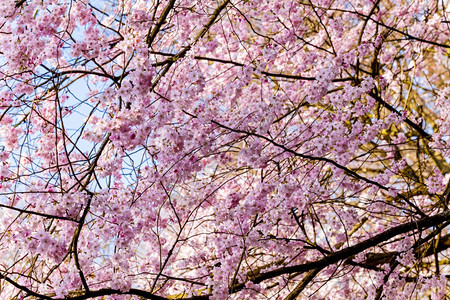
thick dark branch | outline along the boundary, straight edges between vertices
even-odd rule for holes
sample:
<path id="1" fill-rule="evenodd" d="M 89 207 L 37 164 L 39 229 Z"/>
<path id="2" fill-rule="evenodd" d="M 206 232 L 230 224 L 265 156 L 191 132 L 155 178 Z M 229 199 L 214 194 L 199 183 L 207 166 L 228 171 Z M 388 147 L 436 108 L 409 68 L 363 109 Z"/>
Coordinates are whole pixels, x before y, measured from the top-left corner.
<path id="1" fill-rule="evenodd" d="M 0 273 L 0 279 L 2 279 L 6 281 L 18 289 L 26 293 L 31 296 L 37 297 L 39 299 L 49 300 L 53 300 L 53 298 L 43 295 L 42 295 L 31 290 L 25 286 L 19 284 L 10 278 Z"/>
<path id="2" fill-rule="evenodd" d="M 284 299 L 287 300 L 293 300 L 297 299 L 297 297 L 304 289 L 308 284 L 308 283 L 312 281 L 317 274 L 323 269 L 321 268 L 317 268 L 308 272 L 304 277 L 296 286 L 292 292 Z"/>
<path id="3" fill-rule="evenodd" d="M 298 265 L 280 268 L 264 273 L 259 274 L 253 278 L 249 278 L 252 282 L 257 283 L 285 274 L 290 274 L 296 272 L 306 272 L 318 268 L 323 268 L 356 255 L 366 250 L 390 239 L 398 235 L 406 233 L 415 230 L 422 230 L 442 223 L 450 220 L 450 211 L 445 211 L 445 212 L 429 217 L 425 217 L 418 220 L 399 225 L 373 237 L 357 244 L 335 252 L 319 260 Z M 241 283 L 233 287 L 233 291 L 239 291 L 244 287 L 245 283 Z"/>
<path id="4" fill-rule="evenodd" d="M 428 140 L 431 140 L 431 135 L 426 132 L 418 125 L 413 122 L 409 119 L 405 117 L 405 123 L 412 127 L 414 129 L 424 138 Z M 396 110 L 396 109 L 386 102 L 380 97 L 374 93 L 370 91 L 369 95 L 375 99 L 378 102 L 390 111 L 400 116 L 401 116 L 401 113 Z"/>
<path id="5" fill-rule="evenodd" d="M 16 1 L 15 7 L 18 8 L 19 8 L 27 1 L 25 0 L 18 0 L 20 1 Z"/>
<path id="6" fill-rule="evenodd" d="M 55 219 L 69 221 L 76 222 L 78 221 L 72 218 L 60 216 L 51 215 L 43 213 L 32 211 L 26 209 L 22 209 L 11 206 L 0 204 L 0 207 L 17 211 L 21 213 L 29 214 L 44 217 L 50 219 Z"/>
<path id="7" fill-rule="evenodd" d="M 196 35 L 193 42 L 189 45 L 183 47 L 181 51 L 166 61 L 168 63 L 158 76 L 153 83 L 152 91 L 159 81 L 164 77 L 171 67 L 173 63 L 174 63 L 180 58 L 184 57 L 191 48 L 194 45 L 208 32 L 210 28 L 215 22 L 221 13 L 225 8 L 230 1 L 231 0 L 224 0 L 214 11 L 211 16 L 207 24 L 203 26 L 202 30 Z"/>
<path id="8" fill-rule="evenodd" d="M 149 292 L 143 290 L 135 289 L 131 289 L 127 292 L 123 292 L 119 290 L 109 289 L 102 289 L 100 290 L 87 292 L 86 294 L 74 297 L 67 298 L 67 299 L 74 300 L 81 300 L 88 299 L 105 296 L 112 295 L 134 295 L 142 297 L 143 299 L 160 300 L 166 300 L 167 298 L 155 295 Z"/>
<path id="9" fill-rule="evenodd" d="M 424 247 L 419 247 L 413 252 L 417 258 L 422 257 L 427 257 L 432 255 L 436 252 L 441 252 L 449 248 L 450 248 L 450 234 L 443 237 L 442 236 L 439 240 L 436 247 L 427 247 L 425 250 Z M 370 253 L 366 255 L 367 259 L 361 266 L 373 267 L 384 264 L 389 263 L 392 259 L 392 258 L 397 256 L 400 252 L 390 252 L 386 253 Z"/>
<path id="10" fill-rule="evenodd" d="M 164 9 L 158 21 L 155 25 L 152 30 L 147 37 L 146 44 L 150 47 L 152 44 L 161 27 L 165 21 L 169 13 L 172 9 L 174 7 L 175 1 L 176 0 L 170 0 L 168 4 Z"/>

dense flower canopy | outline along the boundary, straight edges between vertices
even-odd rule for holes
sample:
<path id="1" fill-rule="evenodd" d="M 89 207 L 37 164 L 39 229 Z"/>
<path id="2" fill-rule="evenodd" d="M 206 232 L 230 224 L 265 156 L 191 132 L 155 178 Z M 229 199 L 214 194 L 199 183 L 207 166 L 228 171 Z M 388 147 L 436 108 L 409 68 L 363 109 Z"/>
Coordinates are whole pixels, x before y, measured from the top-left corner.
<path id="1" fill-rule="evenodd" d="M 443 299 L 449 296 L 450 198 L 450 71 L 450 3 L 441 0 L 1 0 L 0 7 L 0 299 L 342 299 Z"/>

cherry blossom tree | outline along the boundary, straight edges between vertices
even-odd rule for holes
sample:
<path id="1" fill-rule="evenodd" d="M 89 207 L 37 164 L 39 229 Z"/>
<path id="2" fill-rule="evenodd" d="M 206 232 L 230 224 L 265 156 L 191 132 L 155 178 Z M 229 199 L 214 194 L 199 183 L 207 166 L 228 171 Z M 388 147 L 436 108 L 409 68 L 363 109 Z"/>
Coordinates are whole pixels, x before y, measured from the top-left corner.
<path id="1" fill-rule="evenodd" d="M 0 7 L 0 299 L 330 299 L 444 299 L 449 297 L 450 197 L 450 107 L 449 62 L 450 4 L 443 0 L 1 0 Z"/>

